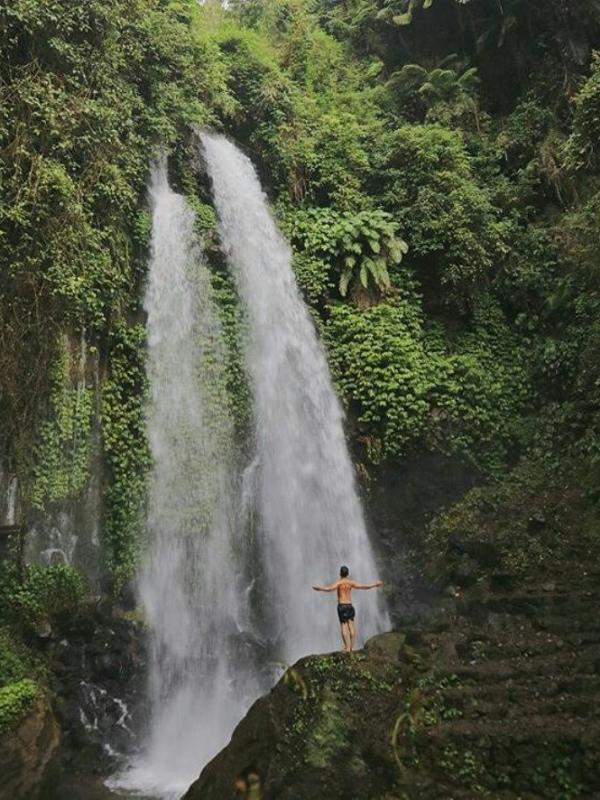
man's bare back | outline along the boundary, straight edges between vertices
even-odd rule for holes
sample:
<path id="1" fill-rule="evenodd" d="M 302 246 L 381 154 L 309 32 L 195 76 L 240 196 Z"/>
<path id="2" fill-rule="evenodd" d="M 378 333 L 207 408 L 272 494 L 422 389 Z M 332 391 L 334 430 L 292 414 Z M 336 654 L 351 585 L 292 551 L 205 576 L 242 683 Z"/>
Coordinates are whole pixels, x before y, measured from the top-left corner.
<path id="1" fill-rule="evenodd" d="M 384 585 L 382 581 L 378 581 L 369 584 L 357 582 L 349 577 L 347 567 L 340 568 L 340 578 L 334 583 L 327 586 L 314 585 L 313 590 L 318 591 L 331 592 L 336 591 L 338 602 L 338 615 L 341 626 L 342 639 L 344 644 L 344 652 L 352 652 L 356 637 L 356 632 L 354 624 L 355 611 L 352 602 L 352 596 L 351 594 L 353 589 L 359 590 L 377 588 Z"/>
<path id="2" fill-rule="evenodd" d="M 379 581 L 372 584 L 362 584 L 350 579 L 346 578 L 337 581 L 334 585 L 337 592 L 338 603 L 352 603 L 352 597 L 351 595 L 352 589 L 365 589 L 376 588 L 383 585 L 383 582 Z"/>

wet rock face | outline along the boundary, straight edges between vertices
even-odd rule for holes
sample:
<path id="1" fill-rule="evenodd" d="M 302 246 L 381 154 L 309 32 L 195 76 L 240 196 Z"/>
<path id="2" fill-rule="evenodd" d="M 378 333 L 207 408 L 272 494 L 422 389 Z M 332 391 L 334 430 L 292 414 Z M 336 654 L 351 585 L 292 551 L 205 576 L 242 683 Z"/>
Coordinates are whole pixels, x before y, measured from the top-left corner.
<path id="1" fill-rule="evenodd" d="M 58 754 L 60 742 L 60 730 L 46 697 L 40 694 L 32 707 L 14 730 L 3 736 L 0 742 L 0 800 L 19 800 L 23 798 L 30 800 L 39 800 L 55 780 L 58 769 Z"/>
<path id="2" fill-rule="evenodd" d="M 64 768 L 69 770 L 89 769 L 97 773 L 105 770 L 123 753 L 131 751 L 142 724 L 142 705 L 145 655 L 143 647 L 143 630 L 140 624 L 115 615 L 112 610 L 97 607 L 79 619 L 71 621 L 55 631 L 47 645 L 57 717 L 64 733 L 61 760 Z"/>
<path id="3" fill-rule="evenodd" d="M 383 575 L 387 584 L 386 595 L 394 623 L 400 625 L 415 621 L 427 614 L 435 595 L 424 575 L 423 543 L 426 525 L 433 516 L 462 496 L 476 481 L 476 474 L 453 459 L 434 453 L 425 453 L 414 457 L 401 464 L 387 464 L 382 466 L 365 501 L 371 536 L 380 559 Z"/>

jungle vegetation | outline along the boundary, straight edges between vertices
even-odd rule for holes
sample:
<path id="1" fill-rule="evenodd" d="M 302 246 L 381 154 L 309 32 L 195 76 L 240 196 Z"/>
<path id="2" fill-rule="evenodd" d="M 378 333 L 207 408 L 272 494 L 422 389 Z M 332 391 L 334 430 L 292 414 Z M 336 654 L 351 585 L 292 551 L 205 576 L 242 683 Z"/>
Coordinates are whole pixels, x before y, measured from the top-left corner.
<path id="1" fill-rule="evenodd" d="M 345 404 L 355 460 L 367 476 L 426 450 L 440 452 L 466 463 L 482 482 L 502 482 L 517 464 L 531 463 L 549 473 L 569 458 L 592 504 L 597 502 L 600 471 L 600 52 L 600 6 L 595 2 L 542 0 L 233 0 L 225 8 L 211 0 L 200 6 L 193 0 L 9 0 L 0 6 L 0 450 L 3 466 L 21 477 L 25 508 L 38 508 L 78 494 L 87 480 L 92 420 L 100 422 L 105 468 L 104 552 L 117 591 L 134 572 L 149 456 L 144 431 L 144 322 L 141 302 L 149 235 L 146 186 L 152 155 L 169 150 L 173 178 L 194 203 L 214 272 L 215 289 L 229 343 L 231 384 L 240 431 L 248 424 L 247 388 L 239 355 L 244 332 L 229 279 L 220 267 L 214 217 L 206 189 L 195 171 L 195 131 L 207 126 L 223 130 L 243 146 L 258 166 L 282 228 L 293 246 L 297 279 L 325 342 L 337 385 Z M 65 608 L 76 607 L 83 591 L 79 577 L 64 570 L 31 568 L 18 576 L 7 570 L 0 598 L 12 630 L 21 632 L 59 610 L 43 604 L 60 584 Z M 17 645 L 0 672 L 21 704 L 33 695 Z M 81 373 L 82 350 L 90 360 Z"/>

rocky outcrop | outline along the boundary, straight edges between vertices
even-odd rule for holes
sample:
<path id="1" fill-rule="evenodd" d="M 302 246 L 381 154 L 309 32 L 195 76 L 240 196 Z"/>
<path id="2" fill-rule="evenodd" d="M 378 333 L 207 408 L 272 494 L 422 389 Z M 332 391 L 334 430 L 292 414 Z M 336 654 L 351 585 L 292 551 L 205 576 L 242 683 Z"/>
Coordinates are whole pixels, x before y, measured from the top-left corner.
<path id="1" fill-rule="evenodd" d="M 57 768 L 57 758 L 60 742 L 60 730 L 48 701 L 44 695 L 39 695 L 30 709 L 14 729 L 0 737 L 0 800 L 35 800 L 42 797 L 46 786 L 54 782 Z"/>
<path id="2" fill-rule="evenodd" d="M 256 702 L 234 733 L 231 742 L 204 770 L 185 800 L 312 800 L 323 797 L 350 800 L 388 799 L 471 800 L 488 797 L 506 800 L 558 800 L 600 797 L 600 721 L 596 713 L 600 699 L 600 622 L 597 615 L 600 573 L 589 564 L 577 583 L 556 581 L 515 590 L 474 590 L 443 601 L 429 621 L 372 639 L 364 650 L 350 657 L 336 654 L 305 658 L 288 670 L 270 694 Z"/>
<path id="3" fill-rule="evenodd" d="M 286 673 L 270 694 L 256 702 L 234 733 L 230 744 L 205 769 L 186 795 L 186 800 L 226 800 L 243 797 L 305 800 L 323 797 L 362 797 L 379 796 L 392 781 L 395 772 L 394 759 L 385 737 L 400 709 L 402 692 L 398 692 L 398 664 L 396 656 L 403 640 L 402 636 L 393 634 L 375 639 L 368 650 L 350 657 L 340 653 L 303 659 Z"/>

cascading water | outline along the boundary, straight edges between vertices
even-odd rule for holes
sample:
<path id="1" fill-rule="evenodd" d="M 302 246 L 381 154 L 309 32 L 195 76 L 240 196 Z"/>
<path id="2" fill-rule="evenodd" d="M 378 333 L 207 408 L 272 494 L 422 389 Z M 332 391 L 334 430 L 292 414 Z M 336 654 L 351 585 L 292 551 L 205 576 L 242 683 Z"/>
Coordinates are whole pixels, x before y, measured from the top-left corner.
<path id="1" fill-rule="evenodd" d="M 358 579 L 369 580 L 376 578 L 376 567 L 365 526 L 343 430 L 343 413 L 333 390 L 325 355 L 295 282 L 290 249 L 277 228 L 251 161 L 223 136 L 203 134 L 202 141 L 220 223 L 221 239 L 248 315 L 250 334 L 246 356 L 254 394 L 257 459 L 259 472 L 257 505 L 260 518 L 260 560 L 264 573 L 262 592 L 271 640 L 275 641 L 281 658 L 288 663 L 305 654 L 339 648 L 339 635 L 333 609 L 325 596 L 311 591 L 311 583 L 334 579 L 341 564 L 348 564 Z M 359 635 L 363 639 L 387 627 L 388 617 L 374 591 L 357 596 Z"/>
<path id="2" fill-rule="evenodd" d="M 372 580 L 376 572 L 343 433 L 343 414 L 331 384 L 325 355 L 294 281 L 290 250 L 277 229 L 250 161 L 222 136 L 202 136 L 220 222 L 221 235 L 248 318 L 247 367 L 252 380 L 255 408 L 255 451 L 251 462 L 242 473 L 236 455 L 220 328 L 211 297 L 210 277 L 194 232 L 194 216 L 184 199 L 169 189 L 166 160 L 154 167 L 150 192 L 153 210 L 152 250 L 145 304 L 148 317 L 148 373 L 150 389 L 147 423 L 153 461 L 147 522 L 148 538 L 145 566 L 138 586 L 150 629 L 149 734 L 143 753 L 110 786 L 162 798 L 178 798 L 227 739 L 253 699 L 266 688 L 265 662 L 272 656 L 289 663 L 302 655 L 340 647 L 332 604 L 311 590 L 311 583 L 333 578 L 341 562 L 354 567 L 359 577 Z M 367 593 L 358 600 L 361 639 L 387 627 L 387 614 L 374 594 Z M 257 642 L 262 638 L 262 657 L 255 657 Z"/>
<path id="3" fill-rule="evenodd" d="M 222 748 L 251 701 L 263 690 L 245 644 L 252 637 L 244 591 L 245 538 L 239 534 L 241 479 L 236 465 L 233 424 L 226 392 L 220 329 L 212 301 L 209 275 L 193 230 L 194 217 L 185 200 L 169 188 L 165 160 L 153 170 L 151 193 L 153 212 L 152 250 L 145 304 L 148 317 L 148 372 L 150 391 L 147 424 L 153 462 L 147 523 L 148 541 L 145 566 L 140 581 L 140 594 L 151 634 L 149 691 L 150 727 L 147 744 L 141 756 L 122 774 L 108 783 L 114 788 L 134 790 L 163 798 L 179 798 L 210 758 Z"/>

